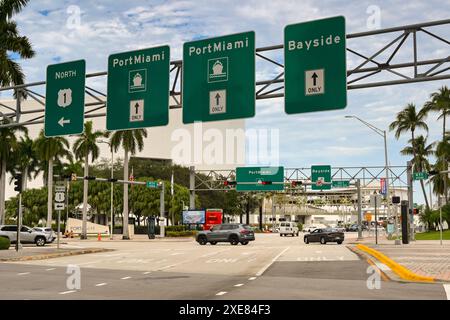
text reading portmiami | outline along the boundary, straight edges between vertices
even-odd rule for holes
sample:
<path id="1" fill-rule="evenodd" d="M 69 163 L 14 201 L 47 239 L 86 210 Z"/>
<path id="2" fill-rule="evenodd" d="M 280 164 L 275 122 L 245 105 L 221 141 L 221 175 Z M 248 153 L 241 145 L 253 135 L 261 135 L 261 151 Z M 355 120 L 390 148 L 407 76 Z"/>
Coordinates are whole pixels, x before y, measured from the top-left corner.
<path id="1" fill-rule="evenodd" d="M 147 63 L 163 61 L 165 60 L 165 52 L 163 49 L 160 53 L 152 54 L 139 53 L 131 54 L 128 57 L 124 58 L 119 57 L 115 57 L 112 62 L 112 67 L 121 67 L 126 66 L 137 65 L 143 63 Z"/>
<path id="2" fill-rule="evenodd" d="M 248 48 L 249 46 L 249 41 L 247 36 L 245 39 L 233 41 L 229 41 L 221 40 L 211 43 L 207 45 L 198 47 L 194 45 L 190 45 L 188 49 L 189 56 L 196 55 L 210 54 L 217 52 L 223 52 L 237 49 Z"/>

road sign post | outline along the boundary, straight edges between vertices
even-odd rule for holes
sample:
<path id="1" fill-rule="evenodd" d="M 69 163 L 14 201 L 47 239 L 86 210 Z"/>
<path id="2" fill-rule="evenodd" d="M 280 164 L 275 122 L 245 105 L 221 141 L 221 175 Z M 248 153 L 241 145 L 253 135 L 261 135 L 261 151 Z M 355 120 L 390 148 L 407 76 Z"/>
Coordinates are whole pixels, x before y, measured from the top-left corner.
<path id="1" fill-rule="evenodd" d="M 312 190 L 331 190 L 332 185 L 331 174 L 331 166 L 327 165 L 314 165 L 316 166 L 311 166 L 311 174 Z"/>
<path id="2" fill-rule="evenodd" d="M 107 104 L 107 117 L 106 115 L 107 130 L 123 130 L 157 126 L 167 125 L 168 121 L 169 105 L 169 84 L 170 48 L 167 46 L 151 48 L 114 54 L 110 55 L 108 61 Z"/>
<path id="3" fill-rule="evenodd" d="M 55 185 L 55 209 L 58 213 L 57 220 L 57 249 L 61 248 L 60 247 L 60 225 L 61 211 L 64 210 L 65 206 L 66 194 L 66 186 L 64 185 Z"/>
<path id="4" fill-rule="evenodd" d="M 45 119 L 44 132 L 46 137 L 61 136 L 75 134 L 81 134 L 84 129 L 84 114 L 85 92 L 85 81 L 86 67 L 85 60 L 79 60 L 70 62 L 51 65 L 47 66 L 46 94 L 45 109 Z"/>
<path id="5" fill-rule="evenodd" d="M 242 33 L 184 43 L 183 51 L 183 96 L 182 100 L 183 108 L 183 123 L 191 123 L 198 121 L 213 121 L 252 117 L 255 113 L 255 33 L 251 31 Z"/>
<path id="6" fill-rule="evenodd" d="M 345 18 L 341 16 L 285 26 L 284 30 L 285 84 L 285 113 L 292 114 L 345 108 L 347 103 L 346 48 Z"/>
<path id="7" fill-rule="evenodd" d="M 237 167 L 236 170 L 236 191 L 284 191 L 284 167 Z"/>

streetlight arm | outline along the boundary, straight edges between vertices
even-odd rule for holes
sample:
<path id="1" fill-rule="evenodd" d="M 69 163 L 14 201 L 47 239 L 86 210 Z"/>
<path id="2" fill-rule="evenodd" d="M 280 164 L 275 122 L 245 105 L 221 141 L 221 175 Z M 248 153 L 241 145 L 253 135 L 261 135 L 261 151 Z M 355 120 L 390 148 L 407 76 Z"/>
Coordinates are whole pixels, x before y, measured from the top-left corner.
<path id="1" fill-rule="evenodd" d="M 358 120 L 364 124 L 378 134 L 383 137 L 384 137 L 385 133 L 386 132 L 382 130 L 367 122 L 356 116 L 351 116 L 354 118 Z"/>

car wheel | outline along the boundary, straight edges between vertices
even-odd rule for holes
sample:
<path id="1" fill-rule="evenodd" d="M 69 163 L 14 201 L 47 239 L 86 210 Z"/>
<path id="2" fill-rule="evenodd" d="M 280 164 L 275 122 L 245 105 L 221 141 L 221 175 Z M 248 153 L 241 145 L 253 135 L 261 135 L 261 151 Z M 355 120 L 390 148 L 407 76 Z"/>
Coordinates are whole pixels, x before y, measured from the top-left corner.
<path id="1" fill-rule="evenodd" d="M 307 244 L 309 244 L 309 240 L 308 237 L 305 237 L 304 239 L 304 243 Z"/>
<path id="2" fill-rule="evenodd" d="M 205 236 L 199 236 L 197 240 L 200 245 L 205 245 L 207 244 L 207 240 Z"/>
<path id="3" fill-rule="evenodd" d="M 337 245 L 338 243 L 339 245 L 343 243 L 343 241 L 337 241 Z"/>
<path id="4" fill-rule="evenodd" d="M 326 239 L 323 237 L 320 238 L 320 243 L 322 244 L 326 244 Z"/>
<path id="5" fill-rule="evenodd" d="M 282 237 L 282 234 L 280 232 L 280 237 Z"/>
<path id="6" fill-rule="evenodd" d="M 36 236 L 35 241 L 36 246 L 44 246 L 46 242 L 44 237 L 37 237 Z"/>
<path id="7" fill-rule="evenodd" d="M 242 245 L 246 245 L 250 242 L 246 241 L 242 241 L 241 243 Z"/>
<path id="8" fill-rule="evenodd" d="M 296 236 L 298 237 L 299 236 L 299 232 L 297 232 Z"/>
<path id="9" fill-rule="evenodd" d="M 237 237 L 235 236 L 231 236 L 229 242 L 230 240 L 230 244 L 233 245 L 237 245 L 239 242 Z"/>
<path id="10" fill-rule="evenodd" d="M 211 245 L 215 245 L 218 243 L 215 241 L 211 241 L 210 243 Z"/>

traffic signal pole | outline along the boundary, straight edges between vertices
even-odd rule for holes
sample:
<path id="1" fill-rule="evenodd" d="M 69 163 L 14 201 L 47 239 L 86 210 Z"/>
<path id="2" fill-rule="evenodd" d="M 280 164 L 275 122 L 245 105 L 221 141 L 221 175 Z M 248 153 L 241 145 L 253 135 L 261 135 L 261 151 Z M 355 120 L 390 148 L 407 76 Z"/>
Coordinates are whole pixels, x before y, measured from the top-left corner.
<path id="1" fill-rule="evenodd" d="M 22 204 L 22 195 L 20 191 L 19 196 L 19 204 L 17 218 L 17 227 L 16 242 L 16 246 L 15 247 L 17 253 L 21 247 L 20 240 L 20 232 L 22 220 L 22 212 L 21 208 Z"/>

